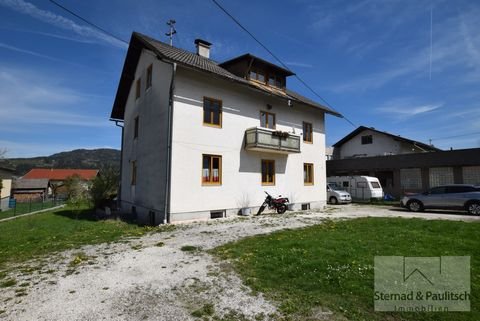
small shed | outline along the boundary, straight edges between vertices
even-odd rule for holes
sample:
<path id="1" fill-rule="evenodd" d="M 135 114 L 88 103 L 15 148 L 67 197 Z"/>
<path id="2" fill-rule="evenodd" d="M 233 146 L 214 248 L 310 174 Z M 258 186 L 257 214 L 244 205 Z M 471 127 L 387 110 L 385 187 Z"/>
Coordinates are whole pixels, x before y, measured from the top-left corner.
<path id="1" fill-rule="evenodd" d="M 27 179 L 23 178 L 14 180 L 12 186 L 12 195 L 18 202 L 39 201 L 43 201 L 49 196 L 50 190 L 50 184 L 48 179 Z"/>

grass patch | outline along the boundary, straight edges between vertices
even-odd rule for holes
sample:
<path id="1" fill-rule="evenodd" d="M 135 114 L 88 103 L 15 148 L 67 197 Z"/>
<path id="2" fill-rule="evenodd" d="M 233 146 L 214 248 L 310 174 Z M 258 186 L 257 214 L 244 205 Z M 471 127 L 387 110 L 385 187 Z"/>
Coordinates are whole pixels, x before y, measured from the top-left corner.
<path id="1" fill-rule="evenodd" d="M 78 248 L 84 245 L 116 241 L 123 237 L 130 236 L 141 236 L 148 232 L 146 228 L 120 221 L 114 220 L 97 221 L 92 210 L 85 207 L 78 211 L 67 207 L 58 210 L 37 215 L 24 217 L 0 223 L 0 268 L 10 263 L 17 263 L 55 252 Z"/>
<path id="2" fill-rule="evenodd" d="M 13 286 L 17 284 L 17 281 L 14 279 L 9 279 L 7 280 L 6 280 L 0 283 L 0 288 L 4 288 Z"/>
<path id="3" fill-rule="evenodd" d="M 201 247 L 194 246 L 190 245 L 186 245 L 181 247 L 181 251 L 188 252 L 194 252 L 201 251 Z"/>
<path id="4" fill-rule="evenodd" d="M 448 221 L 429 221 L 417 219 L 383 218 L 362 218 L 348 221 L 328 221 L 324 224 L 314 226 L 303 229 L 283 231 L 267 235 L 252 237 L 217 248 L 213 252 L 224 259 L 230 259 L 246 284 L 256 291 L 261 291 L 270 299 L 277 301 L 283 314 L 294 319 L 308 319 L 316 308 L 323 307 L 344 315 L 351 320 L 471 320 L 480 320 L 480 302 L 478 295 L 480 288 L 480 256 L 477 255 L 480 242 L 480 224 Z M 374 258 L 378 256 L 471 256 L 471 312 L 439 313 L 415 313 L 375 312 L 373 304 L 374 280 Z"/>
<path id="5" fill-rule="evenodd" d="M 163 242 L 158 242 L 154 245 L 157 247 L 162 247 L 166 244 Z"/>
<path id="6" fill-rule="evenodd" d="M 33 212 L 46 209 L 57 206 L 63 204 L 62 202 L 57 201 L 55 202 L 51 201 L 47 201 L 45 202 L 20 203 L 17 202 L 16 207 L 16 209 L 11 209 L 4 211 L 0 211 L 0 219 L 2 219 L 19 215 Z"/>
<path id="7" fill-rule="evenodd" d="M 201 308 L 192 312 L 191 315 L 195 317 L 200 318 L 208 316 L 213 316 L 215 312 L 215 310 L 213 304 L 206 304 Z"/>

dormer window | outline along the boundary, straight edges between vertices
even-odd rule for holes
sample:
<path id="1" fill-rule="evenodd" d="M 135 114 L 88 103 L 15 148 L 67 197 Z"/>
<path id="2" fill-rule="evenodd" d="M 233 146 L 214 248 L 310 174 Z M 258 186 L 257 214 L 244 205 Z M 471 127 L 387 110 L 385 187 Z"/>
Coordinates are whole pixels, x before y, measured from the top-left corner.
<path id="1" fill-rule="evenodd" d="M 262 83 L 265 83 L 265 74 L 260 70 L 251 70 L 250 73 L 250 79 L 252 80 L 256 80 Z"/>

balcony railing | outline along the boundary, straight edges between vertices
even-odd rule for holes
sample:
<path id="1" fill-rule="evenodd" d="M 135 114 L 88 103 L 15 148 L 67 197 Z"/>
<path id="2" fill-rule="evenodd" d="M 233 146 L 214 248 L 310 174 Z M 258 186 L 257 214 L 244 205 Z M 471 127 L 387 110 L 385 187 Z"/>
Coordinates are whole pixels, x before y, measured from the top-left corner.
<path id="1" fill-rule="evenodd" d="M 295 134 L 278 131 L 264 128 L 254 127 L 255 128 L 250 128 L 245 131 L 245 149 L 248 150 L 270 152 L 286 154 L 291 153 L 300 153 L 300 136 Z"/>

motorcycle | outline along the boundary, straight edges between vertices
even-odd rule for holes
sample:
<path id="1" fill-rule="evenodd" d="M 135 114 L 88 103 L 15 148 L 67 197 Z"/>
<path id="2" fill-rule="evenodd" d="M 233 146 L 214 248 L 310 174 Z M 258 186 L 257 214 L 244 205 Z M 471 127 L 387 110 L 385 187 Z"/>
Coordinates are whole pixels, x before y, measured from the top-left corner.
<path id="1" fill-rule="evenodd" d="M 260 215 L 265 209 L 268 206 L 269 209 L 275 209 L 278 214 L 282 214 L 286 211 L 289 200 L 288 198 L 282 197 L 274 198 L 268 193 L 265 191 L 267 195 L 263 203 L 260 207 L 256 215 Z"/>

